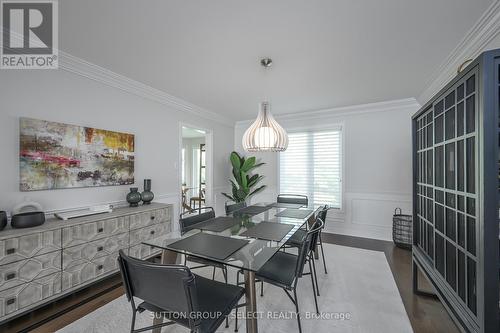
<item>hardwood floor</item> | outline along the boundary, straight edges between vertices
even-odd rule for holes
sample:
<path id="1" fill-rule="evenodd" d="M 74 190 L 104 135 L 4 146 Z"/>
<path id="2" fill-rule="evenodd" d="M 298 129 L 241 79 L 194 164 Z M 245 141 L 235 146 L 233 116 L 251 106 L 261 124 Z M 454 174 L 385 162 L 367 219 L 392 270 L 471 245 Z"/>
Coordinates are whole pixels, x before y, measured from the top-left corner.
<path id="1" fill-rule="evenodd" d="M 411 252 L 396 247 L 390 242 L 332 234 L 323 233 L 323 242 L 340 245 L 384 252 L 388 261 L 414 331 L 418 333 L 454 333 L 459 331 L 440 302 L 436 299 L 412 294 Z M 124 293 L 119 275 L 115 275 L 100 284 L 90 287 L 52 304 L 12 321 L 7 325 L 0 326 L 0 332 L 32 332 L 39 333 L 54 332 L 111 301 L 119 297 Z M 432 292 L 431 286 L 427 283 L 422 275 L 420 279 L 422 289 Z"/>

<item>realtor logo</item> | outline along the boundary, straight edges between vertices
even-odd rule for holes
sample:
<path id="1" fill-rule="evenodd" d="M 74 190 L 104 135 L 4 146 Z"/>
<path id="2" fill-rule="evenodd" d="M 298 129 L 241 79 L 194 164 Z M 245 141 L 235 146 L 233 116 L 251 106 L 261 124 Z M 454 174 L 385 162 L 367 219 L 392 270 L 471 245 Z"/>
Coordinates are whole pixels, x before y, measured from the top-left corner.
<path id="1" fill-rule="evenodd" d="M 58 68 L 58 21 L 57 0 L 38 0 L 24 1 L 2 0 L 1 3 L 2 34 L 0 58 L 1 56 L 0 68 L 5 69 L 53 69 Z"/>

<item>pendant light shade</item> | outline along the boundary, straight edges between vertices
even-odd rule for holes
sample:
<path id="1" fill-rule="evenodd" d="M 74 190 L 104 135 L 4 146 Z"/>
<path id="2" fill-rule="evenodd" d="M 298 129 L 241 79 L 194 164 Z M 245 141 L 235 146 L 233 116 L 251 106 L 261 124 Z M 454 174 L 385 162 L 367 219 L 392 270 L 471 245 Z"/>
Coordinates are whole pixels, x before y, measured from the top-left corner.
<path id="1" fill-rule="evenodd" d="M 267 102 L 260 103 L 260 108 L 258 116 L 254 123 L 246 130 L 243 136 L 242 143 L 244 149 L 250 152 L 269 151 L 273 152 L 284 151 L 288 148 L 288 136 L 285 130 L 279 125 L 271 114 L 269 108 L 269 103 Z"/>

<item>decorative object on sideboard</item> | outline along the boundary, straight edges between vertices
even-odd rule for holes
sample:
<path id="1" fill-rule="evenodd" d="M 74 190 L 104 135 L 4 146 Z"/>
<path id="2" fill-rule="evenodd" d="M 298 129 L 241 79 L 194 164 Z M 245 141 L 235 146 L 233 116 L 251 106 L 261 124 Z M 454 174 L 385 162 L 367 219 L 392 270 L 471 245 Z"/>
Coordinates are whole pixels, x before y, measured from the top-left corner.
<path id="1" fill-rule="evenodd" d="M 99 205 L 84 209 L 80 209 L 71 211 L 55 213 L 54 216 L 62 220 L 67 220 L 80 217 L 107 213 L 111 213 L 113 210 L 113 206 L 108 204 L 104 204 L 106 205 Z"/>
<path id="2" fill-rule="evenodd" d="M 142 199 L 141 193 L 139 192 L 137 187 L 132 187 L 127 195 L 126 199 L 130 206 L 131 207 L 137 207 L 139 203 Z"/>
<path id="3" fill-rule="evenodd" d="M 20 213 L 12 216 L 11 223 L 12 228 L 28 228 L 37 226 L 41 225 L 45 223 L 45 213 L 40 211 L 36 212 L 32 212 Z"/>
<path id="4" fill-rule="evenodd" d="M 4 211 L 0 211 L 0 230 L 2 230 L 6 227 L 7 223 L 7 213 Z"/>
<path id="5" fill-rule="evenodd" d="M 38 203 L 33 201 L 26 197 L 24 197 L 22 202 L 18 204 L 16 204 L 12 210 L 11 215 L 12 216 L 23 213 L 44 211 L 42 205 Z"/>
<path id="6" fill-rule="evenodd" d="M 129 185 L 134 184 L 134 134 L 124 133 L 28 118 L 20 118 L 20 191 L 26 191 L 120 185 Z"/>
<path id="7" fill-rule="evenodd" d="M 151 203 L 151 202 L 154 198 L 154 194 L 151 190 L 151 179 L 144 179 L 144 190 L 141 194 L 142 199 L 143 203 L 147 205 Z"/>
<path id="8" fill-rule="evenodd" d="M 412 220 L 413 220 L 412 216 L 403 214 L 401 208 L 396 208 L 393 217 L 393 240 L 396 246 L 404 249 L 411 250 L 413 242 L 412 243 L 413 225 Z"/>
<path id="9" fill-rule="evenodd" d="M 232 152 L 230 156 L 230 161 L 232 165 L 232 173 L 234 180 L 230 179 L 232 190 L 231 195 L 227 193 L 220 193 L 224 196 L 236 203 L 244 202 L 251 196 L 265 189 L 266 185 L 263 185 L 252 190 L 253 187 L 265 177 L 256 173 L 251 174 L 251 171 L 260 166 L 264 165 L 266 163 L 256 163 L 256 157 L 246 157 L 241 156 L 236 152 Z"/>

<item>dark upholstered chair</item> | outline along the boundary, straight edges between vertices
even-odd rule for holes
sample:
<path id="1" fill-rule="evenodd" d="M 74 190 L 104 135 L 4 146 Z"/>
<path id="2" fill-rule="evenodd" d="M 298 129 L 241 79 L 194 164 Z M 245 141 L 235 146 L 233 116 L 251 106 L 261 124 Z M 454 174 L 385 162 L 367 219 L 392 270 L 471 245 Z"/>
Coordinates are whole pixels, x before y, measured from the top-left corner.
<path id="1" fill-rule="evenodd" d="M 198 223 L 202 222 L 215 217 L 215 210 L 211 207 L 203 207 L 194 211 L 190 211 L 182 213 L 179 220 L 181 233 L 183 234 L 193 229 L 193 226 Z"/>
<path id="2" fill-rule="evenodd" d="M 288 194 L 279 194 L 277 198 L 277 202 L 279 203 L 292 204 L 299 204 L 307 206 L 308 204 L 308 197 L 304 195 Z"/>
<path id="3" fill-rule="evenodd" d="M 256 272 L 256 279 L 282 288 L 290 299 L 295 305 L 298 323 L 299 332 L 302 332 L 297 294 L 297 284 L 299 279 L 304 275 L 311 275 L 311 279 L 316 310 L 319 315 L 319 309 L 316 294 L 316 285 L 314 279 L 312 264 L 312 252 L 314 248 L 312 244 L 316 244 L 320 232 L 324 224 L 320 218 L 316 218 L 315 222 L 311 228 L 306 234 L 298 250 L 298 255 L 293 254 L 281 251 L 276 252 L 273 256 L 261 269 Z M 304 267 L 307 262 L 309 265 L 309 273 L 304 273 Z M 237 285 L 239 285 L 239 278 L 241 271 L 237 273 Z M 236 327 L 235 331 L 237 331 L 237 320 L 238 316 L 236 316 L 235 323 Z M 293 292 L 293 298 L 290 293 Z"/>
<path id="4" fill-rule="evenodd" d="M 227 201 L 225 204 L 225 209 L 226 215 L 228 215 L 234 212 L 243 208 L 247 207 L 247 203 L 245 202 L 235 203 L 229 204 Z"/>
<path id="5" fill-rule="evenodd" d="M 204 207 L 199 210 L 196 210 L 197 213 L 188 212 L 181 214 L 179 219 L 181 235 L 195 228 L 196 224 L 210 219 L 215 218 L 215 213 L 213 207 Z M 226 284 L 227 282 L 227 269 L 225 265 L 206 259 L 196 257 L 192 256 L 185 256 L 184 265 L 189 261 L 194 262 L 201 265 L 199 266 L 191 267 L 191 269 L 195 269 L 209 266 L 213 266 L 213 280 L 215 277 L 215 269 L 220 268 L 223 273 Z"/>
<path id="6" fill-rule="evenodd" d="M 304 236 L 306 232 L 306 230 L 300 229 L 287 241 L 286 245 L 289 245 L 295 247 L 299 246 L 301 244 L 301 240 Z M 326 205 L 318 212 L 317 216 L 323 221 L 326 222 L 327 214 L 327 213 L 330 208 Z M 325 259 L 322 239 L 321 235 L 321 231 L 318 238 L 319 243 L 318 244 L 320 247 L 322 254 L 323 262 L 324 266 L 325 274 L 327 274 L 326 262 Z"/>
<path id="7" fill-rule="evenodd" d="M 153 263 L 129 257 L 120 249 L 118 260 L 127 298 L 131 305 L 133 311 L 132 315 L 131 332 L 135 333 L 147 331 L 157 328 L 174 324 L 179 324 L 197 333 L 208 333 L 215 332 L 236 305 L 244 294 L 244 288 L 207 279 L 192 273 L 188 267 L 180 265 L 165 265 Z M 141 313 L 146 310 L 153 312 L 169 321 L 144 328 L 135 329 L 135 321 L 137 312 Z M 134 297 L 143 301 L 136 307 Z"/>
<path id="8" fill-rule="evenodd" d="M 326 204 L 317 214 L 316 218 L 320 218 L 323 222 L 323 226 L 319 233 L 317 239 L 317 243 L 312 244 L 313 246 L 313 251 L 316 251 L 317 246 L 319 246 L 321 253 L 325 274 L 328 274 L 326 265 L 326 261 L 324 252 L 322 239 L 321 235 L 324 228 L 328 210 L 330 209 Z M 308 231 L 300 229 L 286 242 L 285 247 L 299 247 L 301 244 L 303 239 Z M 315 263 L 313 262 L 312 264 L 314 272 L 315 279 L 317 282 L 317 279 Z M 317 287 L 317 295 L 320 295 L 319 291 L 319 287 L 316 281 Z"/>

